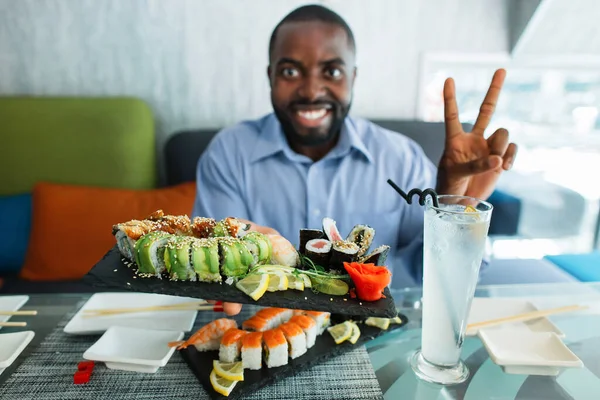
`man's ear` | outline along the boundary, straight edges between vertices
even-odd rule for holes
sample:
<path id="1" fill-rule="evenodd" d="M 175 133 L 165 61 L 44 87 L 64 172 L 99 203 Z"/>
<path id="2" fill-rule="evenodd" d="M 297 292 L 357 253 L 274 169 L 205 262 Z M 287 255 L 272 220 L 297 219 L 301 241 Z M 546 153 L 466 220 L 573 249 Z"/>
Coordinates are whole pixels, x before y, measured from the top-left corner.
<path id="1" fill-rule="evenodd" d="M 272 89 L 271 72 L 271 67 L 269 64 L 267 67 L 267 76 L 269 84 L 269 85 Z"/>
<path id="2" fill-rule="evenodd" d="M 356 65 L 353 69 L 353 73 L 352 78 L 353 82 L 355 81 L 357 74 L 357 69 Z"/>

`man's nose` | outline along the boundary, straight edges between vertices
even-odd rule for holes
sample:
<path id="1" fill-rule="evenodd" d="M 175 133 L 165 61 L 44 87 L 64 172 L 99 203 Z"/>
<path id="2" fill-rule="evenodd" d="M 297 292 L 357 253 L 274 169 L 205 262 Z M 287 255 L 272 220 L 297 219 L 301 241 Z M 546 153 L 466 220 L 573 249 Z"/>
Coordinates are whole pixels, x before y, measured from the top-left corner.
<path id="1" fill-rule="evenodd" d="M 305 98 L 311 101 L 315 101 L 325 95 L 326 91 L 322 80 L 317 77 L 312 76 L 308 76 L 303 80 L 302 84 L 299 88 L 298 94 L 303 98 Z"/>

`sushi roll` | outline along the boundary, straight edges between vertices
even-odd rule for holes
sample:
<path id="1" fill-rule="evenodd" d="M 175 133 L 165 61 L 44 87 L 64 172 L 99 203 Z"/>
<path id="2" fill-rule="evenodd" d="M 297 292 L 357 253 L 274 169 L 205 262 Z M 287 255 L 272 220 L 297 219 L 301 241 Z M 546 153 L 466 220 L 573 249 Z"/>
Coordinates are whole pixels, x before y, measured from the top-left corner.
<path id="1" fill-rule="evenodd" d="M 242 323 L 242 329 L 253 332 L 263 332 L 272 328 L 273 326 L 271 321 L 261 317 L 254 315 L 247 320 Z"/>
<path id="2" fill-rule="evenodd" d="M 113 225 L 112 232 L 116 239 L 118 248 L 122 256 L 131 261 L 135 261 L 135 246 L 137 241 L 143 236 L 158 229 L 151 221 L 132 220 L 127 222 Z"/>
<path id="3" fill-rule="evenodd" d="M 359 250 L 356 256 L 363 256 L 368 250 L 372 243 L 375 234 L 375 230 L 371 227 L 367 225 L 355 225 L 346 239 L 347 242 L 351 242 L 355 243 L 359 246 Z"/>
<path id="4" fill-rule="evenodd" d="M 270 262 L 272 254 L 272 249 L 271 242 L 267 236 L 258 232 L 252 231 L 245 234 L 242 238 L 243 242 L 250 252 L 254 257 L 254 264 L 262 264 Z"/>
<path id="5" fill-rule="evenodd" d="M 262 342 L 263 332 L 250 332 L 242 337 L 241 358 L 242 358 L 243 368 L 246 369 L 256 370 L 261 369 L 262 363 Z"/>
<path id="6" fill-rule="evenodd" d="M 282 324 L 278 327 L 284 334 L 289 345 L 289 356 L 293 359 L 301 356 L 305 354 L 307 350 L 306 336 L 304 332 L 301 327 L 296 324 L 291 322 L 286 323 Z"/>
<path id="7" fill-rule="evenodd" d="M 332 242 L 342 241 L 343 239 L 338 230 L 336 223 L 336 221 L 329 217 L 325 217 L 322 222 L 324 232 L 327 239 Z"/>
<path id="8" fill-rule="evenodd" d="M 190 250 L 191 244 L 194 238 L 186 236 L 173 236 L 166 242 L 164 256 L 165 267 L 169 274 L 171 280 L 179 280 L 183 281 L 187 280 L 192 281 L 197 281 L 197 276 L 191 264 L 190 255 Z"/>
<path id="9" fill-rule="evenodd" d="M 235 218 L 232 217 L 228 217 L 221 220 L 216 223 L 213 229 L 212 236 L 217 237 L 232 237 L 237 238 L 242 236 L 250 229 L 250 225 L 243 222 Z"/>
<path id="10" fill-rule="evenodd" d="M 293 311 L 288 309 L 271 307 L 267 307 L 269 308 L 264 308 L 258 311 L 254 316 L 265 319 L 270 322 L 269 323 L 270 329 L 280 325 L 280 324 L 288 321 L 293 315 Z"/>
<path id="11" fill-rule="evenodd" d="M 224 333 L 220 343 L 219 354 L 219 360 L 222 362 L 234 362 L 240 358 L 241 351 L 242 339 L 249 332 L 235 328 L 231 328 Z"/>
<path id="12" fill-rule="evenodd" d="M 278 367 L 288 364 L 288 343 L 284 334 L 280 328 L 274 328 L 263 333 L 264 349 L 264 359 L 268 368 Z"/>
<path id="13" fill-rule="evenodd" d="M 164 215 L 152 220 L 147 220 L 154 224 L 157 230 L 163 231 L 172 234 L 176 235 L 191 236 L 192 234 L 191 223 L 190 218 L 186 215 L 177 216 L 169 215 Z"/>
<path id="14" fill-rule="evenodd" d="M 310 311 L 300 311 L 300 313 L 307 316 L 311 318 L 316 322 L 317 326 L 317 332 L 320 336 L 330 324 L 330 312 Z"/>
<path id="15" fill-rule="evenodd" d="M 143 276 L 155 276 L 161 279 L 161 274 L 165 271 L 164 252 L 165 254 L 166 244 L 173 236 L 165 232 L 159 231 L 154 231 L 143 236 L 136 242 L 135 249 L 135 260 L 138 267 L 138 272 Z"/>
<path id="16" fill-rule="evenodd" d="M 205 282 L 221 282 L 222 279 L 220 273 L 219 245 L 216 239 L 212 238 L 208 239 L 194 239 L 191 241 L 190 250 L 191 264 L 193 269 L 197 275 L 198 281 Z"/>
<path id="17" fill-rule="evenodd" d="M 356 243 L 344 241 L 337 241 L 332 244 L 332 249 L 330 261 L 330 269 L 339 270 L 343 270 L 343 262 L 352 262 L 356 257 L 359 251 L 359 247 Z"/>
<path id="18" fill-rule="evenodd" d="M 371 263 L 380 266 L 384 266 L 391 246 L 385 245 L 381 245 L 375 249 L 370 253 L 360 258 L 359 262 L 363 264 Z"/>
<path id="19" fill-rule="evenodd" d="M 282 265 L 291 267 L 295 267 L 300 264 L 300 260 L 298 252 L 295 248 L 287 239 L 282 236 L 273 234 L 266 234 L 271 243 L 272 247 L 272 255 L 271 259 L 274 264 Z"/>
<path id="20" fill-rule="evenodd" d="M 317 325 L 315 321 L 311 318 L 305 315 L 294 315 L 289 321 L 289 322 L 297 324 L 304 332 L 306 336 L 306 345 L 308 349 L 314 346 L 316 340 L 317 332 Z"/>
<path id="21" fill-rule="evenodd" d="M 306 249 L 306 244 L 310 241 L 316 239 L 321 239 L 324 235 L 323 231 L 314 229 L 300 229 L 300 239 L 299 250 L 301 254 L 304 254 Z"/>
<path id="22" fill-rule="evenodd" d="M 330 262 L 332 246 L 332 243 L 326 239 L 312 239 L 306 243 L 306 247 L 305 254 L 313 263 L 322 266 L 328 266 Z"/>
<path id="23" fill-rule="evenodd" d="M 254 262 L 254 258 L 241 239 L 233 238 L 219 238 L 218 240 L 221 259 L 221 273 L 228 277 L 237 277 L 245 275 Z"/>
<path id="24" fill-rule="evenodd" d="M 200 238 L 207 238 L 211 236 L 213 232 L 216 225 L 216 220 L 209 218 L 199 217 L 195 217 L 192 221 L 191 228 L 193 236 Z"/>
<path id="25" fill-rule="evenodd" d="M 220 347 L 222 338 L 227 331 L 233 328 L 237 328 L 237 324 L 234 319 L 221 318 L 207 324 L 194 333 L 188 340 L 167 343 L 169 347 L 177 347 L 177 350 L 184 349 L 191 345 L 195 346 L 198 351 L 218 350 Z"/>

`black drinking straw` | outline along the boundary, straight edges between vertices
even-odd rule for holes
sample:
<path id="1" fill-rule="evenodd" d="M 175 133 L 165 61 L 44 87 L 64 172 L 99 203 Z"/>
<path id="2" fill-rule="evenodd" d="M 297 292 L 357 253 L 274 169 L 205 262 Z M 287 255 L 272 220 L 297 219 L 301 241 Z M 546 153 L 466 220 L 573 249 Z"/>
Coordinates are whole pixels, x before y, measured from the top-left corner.
<path id="1" fill-rule="evenodd" d="M 403 191 L 390 179 L 386 181 L 399 193 L 401 197 L 403 197 L 408 204 L 412 204 L 412 199 L 415 194 L 419 195 L 419 205 L 424 206 L 425 204 L 426 196 L 429 195 L 431 196 L 434 207 L 439 208 L 438 198 L 437 200 L 437 194 L 434 190 L 430 188 L 422 190 L 416 188 L 410 190 L 407 194 Z"/>

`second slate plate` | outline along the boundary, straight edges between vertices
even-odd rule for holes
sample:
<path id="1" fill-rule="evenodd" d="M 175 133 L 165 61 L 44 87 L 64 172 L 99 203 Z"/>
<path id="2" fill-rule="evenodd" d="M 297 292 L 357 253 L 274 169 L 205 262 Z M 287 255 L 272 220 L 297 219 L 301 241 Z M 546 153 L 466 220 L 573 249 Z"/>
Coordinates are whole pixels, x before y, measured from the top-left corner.
<path id="1" fill-rule="evenodd" d="M 394 302 L 388 287 L 384 291 L 384 297 L 378 301 L 372 302 L 363 301 L 357 298 L 351 298 L 349 294 L 342 296 L 333 296 L 321 293 L 315 293 L 310 288 L 303 291 L 291 290 L 265 293 L 259 300 L 255 301 L 232 285 L 224 283 L 213 283 L 163 280 L 155 277 L 145 278 L 138 277 L 135 273 L 135 265 L 130 266 L 122 257 L 116 245 L 88 272 L 83 281 L 96 287 L 118 290 L 163 294 L 229 302 L 262 306 L 322 311 L 352 316 L 393 318 L 398 314 Z"/>

